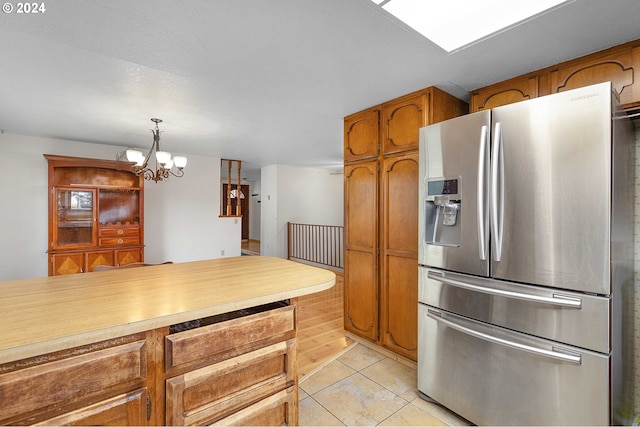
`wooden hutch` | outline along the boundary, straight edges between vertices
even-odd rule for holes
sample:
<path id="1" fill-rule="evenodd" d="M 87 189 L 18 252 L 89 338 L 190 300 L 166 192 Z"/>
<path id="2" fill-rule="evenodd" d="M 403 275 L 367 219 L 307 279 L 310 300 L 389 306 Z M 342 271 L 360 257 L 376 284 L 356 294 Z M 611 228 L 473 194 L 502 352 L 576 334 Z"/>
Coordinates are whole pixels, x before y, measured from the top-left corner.
<path id="1" fill-rule="evenodd" d="M 117 266 L 144 261 L 144 211 L 143 194 L 144 178 L 136 175 L 130 171 L 131 163 L 116 161 L 70 157 L 45 154 L 48 164 L 48 184 L 49 192 L 48 215 L 48 242 L 49 276 L 87 272 L 91 272 L 97 265 L 110 265 Z"/>

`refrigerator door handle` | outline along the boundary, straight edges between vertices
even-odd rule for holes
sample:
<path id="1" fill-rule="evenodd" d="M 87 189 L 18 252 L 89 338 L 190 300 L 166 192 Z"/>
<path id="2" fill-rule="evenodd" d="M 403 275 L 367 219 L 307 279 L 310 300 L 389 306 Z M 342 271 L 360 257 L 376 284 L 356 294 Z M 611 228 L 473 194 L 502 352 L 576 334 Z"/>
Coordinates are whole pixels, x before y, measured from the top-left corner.
<path id="1" fill-rule="evenodd" d="M 486 219 L 488 216 L 486 210 L 487 206 L 485 202 L 485 178 L 486 174 L 485 169 L 487 162 L 487 141 L 488 127 L 484 124 L 481 129 L 479 153 L 478 158 L 477 194 L 477 219 L 479 250 L 479 258 L 483 261 L 487 259 Z"/>
<path id="2" fill-rule="evenodd" d="M 504 157 L 502 145 L 502 127 L 500 122 L 496 122 L 494 130 L 494 142 L 493 146 L 491 170 L 492 174 L 491 181 L 491 231 L 493 236 L 494 248 L 494 261 L 501 261 L 504 221 L 504 165 L 503 163 Z"/>
<path id="3" fill-rule="evenodd" d="M 532 346 L 515 342 L 487 334 L 459 324 L 451 320 L 441 317 L 441 313 L 435 310 L 428 309 L 427 316 L 440 323 L 451 328 L 468 335 L 482 340 L 519 350 L 542 356 L 581 365 L 581 354 L 571 354 Z"/>
<path id="4" fill-rule="evenodd" d="M 466 289 L 492 295 L 540 303 L 550 304 L 563 307 L 580 309 L 582 301 L 581 299 L 553 293 L 553 297 L 547 297 L 497 289 L 476 285 L 445 277 L 444 275 L 429 271 L 427 275 L 429 279 L 460 288 Z"/>

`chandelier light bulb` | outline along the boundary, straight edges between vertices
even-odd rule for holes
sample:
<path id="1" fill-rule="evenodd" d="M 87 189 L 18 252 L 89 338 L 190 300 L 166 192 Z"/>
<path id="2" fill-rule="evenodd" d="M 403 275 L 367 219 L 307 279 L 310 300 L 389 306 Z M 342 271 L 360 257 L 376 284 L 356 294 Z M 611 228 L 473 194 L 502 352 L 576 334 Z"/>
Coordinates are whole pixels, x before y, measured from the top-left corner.
<path id="1" fill-rule="evenodd" d="M 126 152 L 126 156 L 128 161 L 137 163 L 140 162 L 140 159 L 144 160 L 144 156 L 142 152 L 138 150 L 132 149 L 127 149 Z"/>
<path id="2" fill-rule="evenodd" d="M 147 180 L 151 180 L 157 183 L 159 181 L 168 180 L 170 176 L 180 177 L 184 176 L 184 168 L 187 162 L 187 158 L 183 156 L 172 157 L 170 152 L 162 151 L 160 147 L 160 132 L 158 124 L 162 122 L 162 119 L 152 118 L 151 121 L 155 123 L 155 129 L 151 129 L 154 138 L 151 148 L 145 157 L 141 151 L 132 148 L 128 148 L 124 151 L 118 154 L 117 160 L 125 160 L 135 163 L 130 170 L 138 176 L 142 175 Z M 175 163 L 177 170 L 172 170 Z M 155 166 L 150 165 L 149 162 L 154 162 Z M 155 152 L 155 155 L 151 154 Z"/>
<path id="3" fill-rule="evenodd" d="M 177 168 L 183 168 L 186 166 L 187 162 L 187 158 L 184 156 L 174 156 L 173 161 L 174 159 L 174 163 Z"/>
<path id="4" fill-rule="evenodd" d="M 169 152 L 163 151 L 157 151 L 156 154 L 156 158 L 158 162 L 164 166 L 165 165 L 171 160 L 171 155 Z"/>

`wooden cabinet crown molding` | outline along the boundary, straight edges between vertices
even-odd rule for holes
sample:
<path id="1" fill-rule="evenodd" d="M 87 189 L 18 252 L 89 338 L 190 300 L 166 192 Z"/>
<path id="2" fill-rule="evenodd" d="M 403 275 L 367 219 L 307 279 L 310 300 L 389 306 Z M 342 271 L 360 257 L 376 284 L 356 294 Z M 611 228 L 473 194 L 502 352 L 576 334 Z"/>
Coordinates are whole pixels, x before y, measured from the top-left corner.
<path id="1" fill-rule="evenodd" d="M 131 166 L 135 163 L 121 161 L 102 159 L 86 158 L 46 154 L 42 154 L 46 159 L 57 167 L 70 167 L 82 165 L 91 165 L 91 167 L 111 169 L 115 170 L 130 171 Z"/>

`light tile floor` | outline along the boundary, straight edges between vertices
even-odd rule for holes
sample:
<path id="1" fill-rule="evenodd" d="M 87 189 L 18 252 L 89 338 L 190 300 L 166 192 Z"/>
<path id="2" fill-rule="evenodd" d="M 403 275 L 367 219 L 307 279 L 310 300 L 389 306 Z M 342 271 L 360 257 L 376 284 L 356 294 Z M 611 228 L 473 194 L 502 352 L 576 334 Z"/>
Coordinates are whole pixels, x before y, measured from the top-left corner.
<path id="1" fill-rule="evenodd" d="M 454 426 L 470 425 L 468 421 L 461 418 L 439 405 L 425 401 L 418 396 L 416 369 L 391 358 L 360 343 L 356 343 L 340 356 L 304 378 L 300 381 L 299 424 L 305 426 L 435 426 L 449 425 Z"/>

